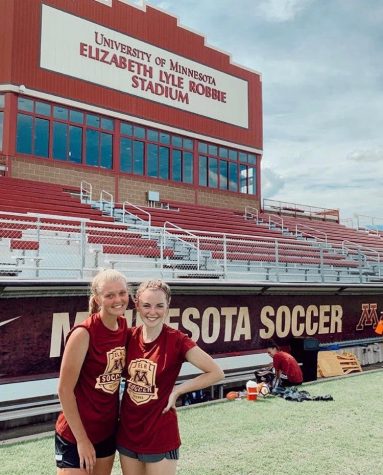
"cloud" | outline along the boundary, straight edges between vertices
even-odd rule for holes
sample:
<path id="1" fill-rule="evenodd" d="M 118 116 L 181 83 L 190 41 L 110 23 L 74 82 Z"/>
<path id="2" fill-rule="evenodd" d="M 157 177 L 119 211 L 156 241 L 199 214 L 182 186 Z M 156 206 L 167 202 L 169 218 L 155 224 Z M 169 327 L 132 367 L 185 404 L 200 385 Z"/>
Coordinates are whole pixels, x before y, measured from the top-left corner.
<path id="1" fill-rule="evenodd" d="M 363 150 L 358 150 L 354 151 L 349 154 L 348 153 L 347 159 L 358 162 L 378 162 L 383 161 L 383 148 L 379 148 L 381 149 Z"/>
<path id="2" fill-rule="evenodd" d="M 284 22 L 292 20 L 311 3 L 311 0 L 263 0 L 257 3 L 252 4 L 256 6 L 256 11 L 266 20 L 273 22 Z"/>
<path id="3" fill-rule="evenodd" d="M 262 170 L 262 194 L 263 198 L 272 198 L 284 188 L 285 184 L 284 179 L 276 173 L 270 168 L 266 168 Z"/>

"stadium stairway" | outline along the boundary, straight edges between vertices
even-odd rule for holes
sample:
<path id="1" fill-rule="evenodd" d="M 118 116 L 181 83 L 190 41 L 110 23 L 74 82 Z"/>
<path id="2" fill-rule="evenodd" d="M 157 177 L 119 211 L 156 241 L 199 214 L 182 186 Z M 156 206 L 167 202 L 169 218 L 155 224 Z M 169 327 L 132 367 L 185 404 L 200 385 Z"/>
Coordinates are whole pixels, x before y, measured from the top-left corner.
<path id="1" fill-rule="evenodd" d="M 126 224 L 116 223 L 115 219 L 92 206 L 79 200 L 80 188 L 0 176 L 0 276 L 25 278 L 42 277 L 52 277 L 54 273 L 42 270 L 59 267 L 66 277 L 78 277 L 81 273 L 81 265 L 96 268 L 100 265 L 113 265 L 113 260 L 121 260 L 121 256 L 133 256 L 138 259 L 155 261 L 161 258 L 171 257 L 173 253 L 171 249 L 159 249 L 157 239 L 149 239 L 147 231 L 139 232 L 130 229 Z M 83 246 L 82 235 L 86 236 L 85 249 L 81 258 L 79 249 Z M 65 273 L 66 268 L 76 269 L 74 271 Z M 101 254 L 105 259 L 100 259 Z"/>

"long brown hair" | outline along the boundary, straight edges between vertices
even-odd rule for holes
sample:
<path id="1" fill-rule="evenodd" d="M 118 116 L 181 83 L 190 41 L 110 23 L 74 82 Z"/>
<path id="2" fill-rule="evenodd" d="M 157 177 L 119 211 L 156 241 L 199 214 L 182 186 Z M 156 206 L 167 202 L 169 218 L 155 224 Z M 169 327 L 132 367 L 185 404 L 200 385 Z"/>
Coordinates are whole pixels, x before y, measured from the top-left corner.
<path id="1" fill-rule="evenodd" d="M 116 281 L 120 280 L 124 282 L 129 294 L 131 293 L 129 284 L 126 278 L 123 274 L 116 270 L 112 269 L 105 269 L 96 274 L 92 281 L 90 289 L 91 294 L 89 300 L 89 314 L 93 314 L 99 311 L 99 306 L 96 301 L 96 297 L 100 294 L 103 286 L 105 282 Z"/>

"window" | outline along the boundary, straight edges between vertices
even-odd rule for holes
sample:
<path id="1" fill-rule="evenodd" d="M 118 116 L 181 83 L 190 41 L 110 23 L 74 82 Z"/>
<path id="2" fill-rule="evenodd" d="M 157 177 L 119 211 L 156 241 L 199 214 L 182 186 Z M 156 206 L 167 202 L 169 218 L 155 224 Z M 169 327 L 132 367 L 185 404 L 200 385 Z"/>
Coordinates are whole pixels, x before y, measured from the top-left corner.
<path id="1" fill-rule="evenodd" d="M 208 182 L 208 186 L 211 188 L 217 188 L 218 186 L 218 160 L 215 158 L 209 157 L 208 166 L 209 164 Z"/>
<path id="2" fill-rule="evenodd" d="M 109 169 L 112 167 L 112 135 L 101 132 L 97 130 L 91 129 L 86 129 L 86 164 L 92 166 L 96 166 Z"/>
<path id="3" fill-rule="evenodd" d="M 53 122 L 53 158 L 59 160 L 67 160 L 67 128 L 66 124 L 61 123 L 57 122 Z"/>
<path id="4" fill-rule="evenodd" d="M 67 121 L 68 119 L 69 112 L 67 111 L 69 110 L 64 107 L 60 106 L 54 106 L 53 111 L 53 116 L 54 118 L 63 120 Z"/>
<path id="5" fill-rule="evenodd" d="M 32 154 L 38 157 L 49 158 L 49 146 L 50 124 L 49 117 L 51 112 L 51 108 L 50 104 L 29 99 L 22 97 L 18 97 L 18 107 L 19 111 L 17 118 L 16 145 L 17 152 L 27 154 Z"/>
<path id="6" fill-rule="evenodd" d="M 247 193 L 247 167 L 243 165 L 240 165 L 240 192 L 243 193 Z"/>
<path id="7" fill-rule="evenodd" d="M 255 168 L 250 166 L 240 165 L 240 192 L 243 193 L 255 195 L 256 193 L 256 177 Z"/>
<path id="8" fill-rule="evenodd" d="M 148 144 L 147 147 L 147 175 L 151 177 L 158 177 L 159 171 L 159 149 L 158 145 L 152 144 Z"/>
<path id="9" fill-rule="evenodd" d="M 35 118 L 34 142 L 34 154 L 41 157 L 49 157 L 49 121 L 45 119 Z"/>
<path id="10" fill-rule="evenodd" d="M 54 159 L 59 160 L 68 161 L 80 164 L 82 163 L 83 149 L 83 134 L 84 128 L 83 126 L 85 113 L 75 110 L 69 110 L 65 108 L 54 106 L 53 116 L 58 119 L 53 122 L 53 142 L 52 155 Z"/>
<path id="11" fill-rule="evenodd" d="M 35 107 L 36 113 L 40 115 L 48 116 L 48 118 L 51 114 L 51 105 L 47 103 L 41 102 L 36 102 Z"/>
<path id="12" fill-rule="evenodd" d="M 140 141 L 135 140 L 133 143 L 133 173 L 139 175 L 143 175 L 144 173 L 144 143 Z"/>
<path id="13" fill-rule="evenodd" d="M 234 192 L 238 192 L 256 195 L 256 155 L 254 154 L 202 142 L 198 142 L 199 160 L 199 185 L 211 188 L 217 188 Z"/>
<path id="14" fill-rule="evenodd" d="M 203 156 L 199 156 L 199 185 L 203 186 L 207 186 L 207 157 Z"/>
<path id="15" fill-rule="evenodd" d="M 170 144 L 170 135 L 165 133 L 160 133 L 159 139 L 161 143 L 166 144 Z"/>
<path id="16" fill-rule="evenodd" d="M 133 173 L 139 175 L 143 175 L 144 168 L 143 163 L 143 158 L 144 144 L 143 142 L 122 137 L 120 143 L 120 170 L 127 173 Z"/>
<path id="17" fill-rule="evenodd" d="M 24 97 L 19 97 L 18 100 L 18 109 L 22 111 L 31 112 L 33 112 L 33 101 Z"/>
<path id="18" fill-rule="evenodd" d="M 82 128 L 75 126 L 69 126 L 69 148 L 68 157 L 71 162 L 77 163 L 81 163 L 82 159 Z"/>
<path id="19" fill-rule="evenodd" d="M 98 166 L 99 162 L 99 147 L 100 135 L 99 131 L 92 129 L 86 129 L 86 164 L 92 166 Z"/>
<path id="20" fill-rule="evenodd" d="M 254 195 L 256 195 L 256 169 L 253 167 L 249 167 L 248 170 L 248 193 Z"/>
<path id="21" fill-rule="evenodd" d="M 175 181 L 181 181 L 182 177 L 182 170 L 181 166 L 182 162 L 182 152 L 179 150 L 173 150 L 172 155 L 172 176 L 171 178 Z"/>
<path id="22" fill-rule="evenodd" d="M 112 169 L 113 159 L 113 134 L 105 131 L 113 131 L 114 127 L 114 121 L 104 117 L 92 114 L 86 114 L 86 120 L 85 147 L 86 164 L 92 166 L 109 169 Z"/>
<path id="23" fill-rule="evenodd" d="M 119 154 L 120 172 L 191 185 L 197 180 L 196 185 L 219 190 L 252 195 L 256 195 L 256 181 L 257 155 L 225 145 L 196 140 L 185 136 L 134 123 L 115 120 L 109 117 L 43 101 L 20 96 L 18 102 L 16 149 L 18 153 L 32 155 L 39 158 L 55 160 L 98 168 L 113 169 L 114 143 L 118 146 Z M 0 150 L 3 144 L 4 112 L 4 95 L 0 93 Z"/>
<path id="24" fill-rule="evenodd" d="M 133 129 L 133 135 L 138 138 L 145 138 L 145 129 L 142 127 L 134 126 Z"/>
<path id="25" fill-rule="evenodd" d="M 129 173 L 132 173 L 133 168 L 132 164 L 133 150 L 133 142 L 132 140 L 128 138 L 122 137 L 120 141 L 120 167 L 121 171 Z"/>
<path id="26" fill-rule="evenodd" d="M 47 158 L 74 163 L 110 169 L 113 164 L 113 144 L 114 120 L 100 115 L 87 113 L 60 105 L 51 104 L 19 96 L 18 102 L 17 131 L 16 146 L 17 152 L 33 155 L 37 157 Z"/>
<path id="27" fill-rule="evenodd" d="M 166 180 L 169 179 L 169 162 L 170 152 L 169 148 L 161 146 L 160 148 L 160 152 L 159 173 L 159 177 Z"/>
<path id="28" fill-rule="evenodd" d="M 112 169 L 112 136 L 111 134 L 103 133 L 103 131 L 100 135 L 100 152 L 99 163 L 102 168 Z"/>
<path id="29" fill-rule="evenodd" d="M 182 137 L 176 136 L 172 136 L 172 145 L 179 148 L 182 148 Z"/>
<path id="30" fill-rule="evenodd" d="M 121 123 L 120 132 L 121 136 L 120 141 L 120 170 L 123 172 L 145 175 L 153 178 L 193 184 L 193 156 L 194 140 L 171 134 L 157 130 L 127 123 Z M 133 140 L 138 137 L 141 140 Z"/>
<path id="31" fill-rule="evenodd" d="M 148 130 L 148 139 L 149 141 L 158 142 L 159 138 L 158 140 L 159 135 L 158 131 L 152 130 Z"/>
<path id="32" fill-rule="evenodd" d="M 193 154 L 190 152 L 184 152 L 183 155 L 183 168 L 182 175 L 183 179 L 182 181 L 186 183 L 193 183 Z"/>
<path id="33" fill-rule="evenodd" d="M 221 160 L 220 163 L 219 183 L 219 185 L 220 189 L 225 190 L 229 189 L 228 188 L 228 162 Z"/>
<path id="34" fill-rule="evenodd" d="M 33 117 L 23 114 L 18 114 L 17 121 L 16 147 L 18 153 L 32 154 L 32 139 L 33 121 Z"/>
<path id="35" fill-rule="evenodd" d="M 239 161 L 242 162 L 246 163 L 247 161 L 247 154 L 243 152 L 239 152 Z"/>
<path id="36" fill-rule="evenodd" d="M 69 114 L 69 118 L 70 122 L 78 124 L 83 124 L 84 120 L 84 115 L 82 112 L 73 110 L 70 110 Z"/>
<path id="37" fill-rule="evenodd" d="M 220 147 L 219 150 L 219 156 L 223 158 L 228 158 L 228 149 Z"/>
<path id="38" fill-rule="evenodd" d="M 237 163 L 234 163 L 230 162 L 229 165 L 229 190 L 232 191 L 238 191 L 238 168 Z"/>

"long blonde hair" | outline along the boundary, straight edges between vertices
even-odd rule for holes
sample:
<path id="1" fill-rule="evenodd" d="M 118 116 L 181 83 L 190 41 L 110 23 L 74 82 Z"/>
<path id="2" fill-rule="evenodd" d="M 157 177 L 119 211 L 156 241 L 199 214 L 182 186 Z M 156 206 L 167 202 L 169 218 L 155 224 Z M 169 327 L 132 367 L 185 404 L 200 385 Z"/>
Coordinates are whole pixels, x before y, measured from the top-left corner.
<path id="1" fill-rule="evenodd" d="M 101 290 L 105 282 L 117 281 L 121 280 L 125 283 L 129 294 L 131 293 L 130 286 L 126 278 L 123 274 L 116 270 L 112 269 L 105 269 L 96 274 L 92 281 L 90 289 L 91 294 L 89 300 L 89 314 L 93 314 L 99 311 L 99 306 L 96 301 L 96 297 L 101 293 Z"/>
<path id="2" fill-rule="evenodd" d="M 166 283 L 162 280 L 159 279 L 155 280 L 148 280 L 141 283 L 137 289 L 135 295 L 135 303 L 137 304 L 140 296 L 145 290 L 149 289 L 158 290 L 162 290 L 166 296 L 166 300 L 168 305 L 170 304 L 171 296 L 171 292 L 170 288 L 167 283 Z"/>

